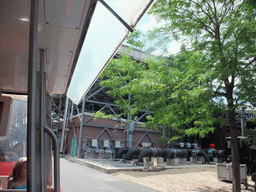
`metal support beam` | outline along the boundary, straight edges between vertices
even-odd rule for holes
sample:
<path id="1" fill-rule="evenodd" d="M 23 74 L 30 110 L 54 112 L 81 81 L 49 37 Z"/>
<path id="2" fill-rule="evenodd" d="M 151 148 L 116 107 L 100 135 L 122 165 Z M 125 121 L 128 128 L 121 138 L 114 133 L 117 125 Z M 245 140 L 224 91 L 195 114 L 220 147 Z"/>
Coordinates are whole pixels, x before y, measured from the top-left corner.
<path id="1" fill-rule="evenodd" d="M 108 128 L 106 128 L 106 129 L 110 136 L 113 141 L 114 139 Z"/>
<path id="2" fill-rule="evenodd" d="M 99 138 L 106 130 L 108 132 L 112 140 L 114 140 L 113 136 L 112 135 L 108 129 L 109 128 L 104 127 L 104 129 L 100 132 L 96 138 L 96 139 L 100 139 Z"/>
<path id="3" fill-rule="evenodd" d="M 39 107 L 40 111 L 40 120 L 39 120 L 41 123 L 40 131 L 41 129 L 40 139 L 41 157 L 41 174 L 42 188 L 42 192 L 44 192 L 46 191 L 46 187 L 45 164 L 45 156 L 44 151 L 45 145 L 44 141 L 45 137 L 44 132 L 44 128 L 46 121 L 45 122 L 46 114 L 45 108 L 46 104 L 46 97 L 45 99 L 46 93 L 46 82 L 44 70 L 44 50 L 42 49 L 40 49 L 40 97 Z"/>
<path id="4" fill-rule="evenodd" d="M 52 97 L 51 99 L 51 103 L 53 104 L 54 107 L 54 111 L 53 109 L 54 112 L 57 108 L 58 110 L 58 107 L 54 101 Z M 42 48 L 41 50 L 43 50 Z"/>
<path id="5" fill-rule="evenodd" d="M 62 134 L 60 146 L 60 152 L 63 153 L 64 138 L 65 134 L 65 130 L 67 118 L 68 106 L 69 102 L 69 98 L 67 96 L 66 99 L 65 109 L 64 118 L 62 131 Z"/>
<path id="6" fill-rule="evenodd" d="M 240 120 L 241 122 L 241 135 L 244 136 L 244 122 L 243 115 Z"/>
<path id="7" fill-rule="evenodd" d="M 36 178 L 35 175 L 38 175 L 38 170 L 39 170 L 37 158 L 39 152 L 35 149 L 37 149 L 36 133 L 39 131 L 35 128 L 37 127 L 36 118 L 36 112 L 38 108 L 36 105 L 37 95 L 37 63 L 38 43 L 37 38 L 38 40 L 38 20 L 39 4 L 39 0 L 31 0 L 30 15 L 30 20 L 29 43 L 29 52 L 28 75 L 28 117 L 27 140 L 27 155 L 28 159 L 27 178 L 27 188 L 28 192 L 41 191 L 41 186 L 37 176 Z"/>
<path id="8" fill-rule="evenodd" d="M 62 105 L 62 99 L 61 97 L 59 102 L 59 106 L 58 110 L 59 108 L 58 113 L 58 119 L 57 122 L 58 120 L 57 129 L 57 135 L 59 135 L 58 130 L 60 123 L 61 107 Z"/>
<path id="9" fill-rule="evenodd" d="M 72 101 L 71 102 L 71 112 L 69 118 L 71 122 L 72 120 L 73 113 L 74 107 L 74 105 Z"/>
<path id="10" fill-rule="evenodd" d="M 111 139 L 114 141 L 128 141 L 125 139 Z M 85 137 L 85 139 L 98 139 L 95 137 Z M 99 140 L 107 140 L 111 138 L 109 138 L 99 138 Z"/>
<path id="11" fill-rule="evenodd" d="M 89 99 L 104 89 L 106 87 L 101 87 L 101 88 L 87 97 L 85 98 L 88 99 Z"/>
<path id="12" fill-rule="evenodd" d="M 69 146 L 70 140 L 72 143 L 72 138 L 74 134 L 76 139 L 77 139 L 76 136 L 76 131 L 75 127 L 72 127 L 70 130 L 69 136 L 66 140 L 65 146 L 63 150 L 63 153 L 66 154 Z"/>
<path id="13" fill-rule="evenodd" d="M 148 133 L 146 131 L 141 138 L 135 146 L 136 148 L 139 144 L 144 138 Z"/>
<path id="14" fill-rule="evenodd" d="M 78 141 L 79 140 L 76 132 L 77 131 L 75 127 L 71 128 L 73 129 L 73 131 L 76 141 Z M 76 151 L 78 148 L 78 142 L 76 142 Z M 73 136 L 72 135 L 72 137 L 73 137 Z"/>
<path id="15" fill-rule="evenodd" d="M 103 127 L 114 129 L 119 129 L 124 130 L 127 128 L 120 127 L 108 126 L 104 125 L 94 124 L 84 123 L 84 125 L 89 126 L 102 128 Z M 133 130 L 136 131 L 142 132 L 157 133 L 162 133 L 160 132 L 150 130 L 136 129 Z M 75 127 L 81 125 L 75 124 L 77 125 L 72 125 L 72 127 L 75 126 Z"/>
<path id="16" fill-rule="evenodd" d="M 114 110 L 113 110 L 111 106 L 108 106 L 108 108 L 115 114 L 113 115 L 117 115 Z M 118 119 L 120 122 L 124 124 L 125 123 L 121 120 L 122 119 L 118 117 Z"/>
<path id="17" fill-rule="evenodd" d="M 106 129 L 105 127 L 97 136 L 96 138 L 98 139 L 105 131 Z"/>
<path id="18" fill-rule="evenodd" d="M 70 129 L 69 137 L 67 139 L 65 147 L 63 150 L 63 153 L 66 154 L 69 144 L 70 140 L 73 140 L 70 138 L 72 138 L 74 133 L 72 132 L 76 130 L 73 130 L 76 128 L 72 127 L 71 131 Z"/>
<path id="19" fill-rule="evenodd" d="M 52 150 L 48 150 L 51 149 L 52 149 L 52 140 L 49 135 L 48 135 L 44 133 L 45 137 L 44 144 L 45 148 L 44 152 L 45 156 L 45 168 L 47 185 L 50 186 L 52 186 L 53 181 L 52 176 L 53 176 L 52 171 L 53 173 L 52 164 L 53 159 L 52 156 Z M 46 94 L 45 97 L 45 109 L 46 113 L 45 120 L 45 125 L 52 128 L 52 120 L 51 115 L 52 111 L 51 102 L 51 96 L 48 94 Z"/>
<path id="20" fill-rule="evenodd" d="M 84 126 L 85 124 L 86 123 L 92 119 L 93 119 L 93 116 L 92 116 L 89 118 L 84 122 L 83 123 Z M 105 106 L 103 107 L 98 111 L 101 111 L 107 107 L 108 106 Z"/>
<path id="21" fill-rule="evenodd" d="M 128 122 L 128 128 L 127 126 L 128 130 L 127 133 L 128 147 L 132 147 L 133 136 L 134 128 L 134 123 L 131 119 L 130 121 L 130 116 Z"/>
<path id="22" fill-rule="evenodd" d="M 131 26 L 130 26 L 115 12 L 107 3 L 106 4 L 104 0 L 99 0 L 113 15 L 130 31 L 131 32 L 133 32 L 134 31 Z"/>
<path id="23" fill-rule="evenodd" d="M 132 121 L 131 118 L 130 112 L 127 117 L 127 131 L 128 129 L 127 134 L 127 138 L 128 142 L 127 145 L 128 147 L 132 147 L 132 139 L 134 128 L 134 123 L 130 122 Z M 129 94 L 129 98 L 128 96 L 129 104 L 128 111 L 130 110 L 131 96 L 130 92 Z"/>
<path id="24" fill-rule="evenodd" d="M 145 112 L 140 118 L 136 120 L 134 124 L 136 124 L 146 115 L 150 113 L 146 112 Z"/>
<path id="25" fill-rule="evenodd" d="M 59 108 L 58 106 L 59 110 L 59 114 L 60 113 L 62 105 L 62 98 L 61 96 L 59 103 Z"/>
<path id="26" fill-rule="evenodd" d="M 153 139 L 149 133 L 147 133 L 147 134 L 152 142 L 153 144 L 154 146 L 155 144 L 155 143 Z"/>
<path id="27" fill-rule="evenodd" d="M 85 101 L 88 103 L 94 103 L 103 105 L 112 106 L 119 107 L 119 105 L 115 104 L 108 103 L 96 101 L 86 99 Z"/>
<path id="28" fill-rule="evenodd" d="M 81 118 L 79 114 L 80 114 L 79 110 L 77 105 L 74 107 L 76 107 L 77 113 L 80 120 L 81 123 Z"/>
<path id="29" fill-rule="evenodd" d="M 78 157 L 80 157 L 81 153 L 82 142 L 82 138 L 83 124 L 84 115 L 85 101 L 85 97 L 83 98 L 82 109 L 81 119 L 80 126 L 79 141 L 78 153 Z"/>

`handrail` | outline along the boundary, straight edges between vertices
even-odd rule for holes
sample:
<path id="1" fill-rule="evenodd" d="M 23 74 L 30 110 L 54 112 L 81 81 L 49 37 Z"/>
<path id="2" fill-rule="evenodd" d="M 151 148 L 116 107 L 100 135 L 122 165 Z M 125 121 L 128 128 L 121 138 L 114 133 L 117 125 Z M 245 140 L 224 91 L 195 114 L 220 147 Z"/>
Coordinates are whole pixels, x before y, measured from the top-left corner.
<path id="1" fill-rule="evenodd" d="M 45 171 L 45 154 L 44 150 L 45 144 L 44 140 L 45 136 L 44 132 L 45 120 L 45 104 L 46 86 L 46 82 L 44 70 L 44 49 L 40 49 L 40 82 L 39 97 L 41 102 L 39 102 L 40 111 L 39 112 L 39 118 L 41 123 L 40 130 L 40 142 L 41 152 L 40 156 L 41 160 L 41 168 L 40 166 L 41 172 L 41 183 L 44 188 L 40 189 L 43 191 L 41 192 L 46 192 L 46 188 Z"/>
<path id="2" fill-rule="evenodd" d="M 59 151 L 58 142 L 57 138 L 55 134 L 48 126 L 44 126 L 44 131 L 49 134 L 50 137 L 52 138 L 54 147 L 54 191 L 56 192 L 60 192 L 60 179 L 59 162 Z"/>
<path id="3" fill-rule="evenodd" d="M 38 152 L 36 149 L 37 148 L 36 135 L 37 131 L 36 126 L 37 128 L 36 119 L 36 113 L 35 113 L 37 106 L 36 102 L 37 96 L 36 86 L 37 84 L 37 60 L 38 38 L 38 28 L 39 0 L 31 0 L 30 6 L 30 19 L 29 42 L 29 53 L 28 58 L 29 56 L 28 71 L 28 106 L 27 129 L 27 155 L 28 159 L 27 160 L 28 164 L 27 171 L 27 177 L 28 181 L 27 185 L 28 191 L 35 191 L 39 189 L 39 185 L 38 178 L 40 177 L 36 177 L 37 172 L 38 168 L 37 158 Z"/>

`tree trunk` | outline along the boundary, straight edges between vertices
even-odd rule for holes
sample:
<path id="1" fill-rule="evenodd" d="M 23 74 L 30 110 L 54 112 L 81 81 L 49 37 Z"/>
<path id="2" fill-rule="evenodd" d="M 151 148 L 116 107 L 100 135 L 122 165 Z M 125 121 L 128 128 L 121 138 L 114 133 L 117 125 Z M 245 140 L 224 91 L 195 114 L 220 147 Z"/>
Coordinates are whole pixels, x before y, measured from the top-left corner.
<path id="1" fill-rule="evenodd" d="M 229 120 L 231 136 L 231 146 L 232 162 L 232 166 L 233 182 L 232 180 L 233 188 L 233 192 L 240 192 L 241 190 L 240 173 L 240 169 L 239 154 L 238 145 L 238 141 L 237 136 L 238 138 L 238 132 L 236 126 L 236 122 L 235 115 L 234 111 L 230 113 L 229 114 Z"/>
<path id="2" fill-rule="evenodd" d="M 226 94 L 230 96 L 231 97 L 227 98 L 228 104 L 228 110 L 229 122 L 231 137 L 231 146 L 232 164 L 232 170 L 233 182 L 232 180 L 233 188 L 233 192 L 240 192 L 241 190 L 240 171 L 239 153 L 238 146 L 238 133 L 236 125 L 235 113 L 235 109 L 234 108 L 232 94 Z"/>

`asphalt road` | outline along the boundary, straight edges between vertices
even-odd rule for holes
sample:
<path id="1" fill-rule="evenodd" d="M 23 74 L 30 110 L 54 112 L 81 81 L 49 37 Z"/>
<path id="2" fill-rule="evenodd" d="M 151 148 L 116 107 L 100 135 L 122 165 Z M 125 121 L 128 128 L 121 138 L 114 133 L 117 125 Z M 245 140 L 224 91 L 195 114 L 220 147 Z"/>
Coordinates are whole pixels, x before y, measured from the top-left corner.
<path id="1" fill-rule="evenodd" d="M 112 175 L 104 173 L 68 160 L 60 158 L 60 181 L 62 192 L 107 192 L 105 191 L 112 192 L 156 192 L 156 190 L 134 183 L 130 181 L 123 180 Z"/>

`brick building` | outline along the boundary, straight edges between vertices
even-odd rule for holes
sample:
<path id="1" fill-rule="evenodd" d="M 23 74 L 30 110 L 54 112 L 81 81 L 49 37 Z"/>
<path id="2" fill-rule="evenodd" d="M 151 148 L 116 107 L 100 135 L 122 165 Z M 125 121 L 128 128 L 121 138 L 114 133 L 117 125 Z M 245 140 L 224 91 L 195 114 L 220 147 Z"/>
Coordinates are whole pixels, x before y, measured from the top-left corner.
<path id="1" fill-rule="evenodd" d="M 92 113 L 84 112 L 84 121 L 81 140 L 82 142 L 82 146 L 93 147 L 93 140 L 97 140 L 97 147 L 102 149 L 104 146 L 104 141 L 108 140 L 109 144 L 109 148 L 113 148 L 111 149 L 122 147 L 126 145 L 128 141 L 128 135 L 132 134 L 132 147 L 141 146 L 154 146 L 159 145 L 160 139 L 162 135 L 161 132 L 154 131 L 148 128 L 142 127 L 140 122 L 134 124 L 134 129 L 132 133 L 128 132 L 124 126 L 127 123 L 125 119 L 119 119 L 121 120 L 115 119 L 111 120 L 105 119 L 101 119 L 93 120 Z M 65 134 L 65 140 L 64 153 L 71 154 L 72 140 L 75 139 L 76 141 L 76 149 L 79 149 L 79 142 L 81 122 L 79 114 L 72 117 L 72 121 L 69 121 L 68 129 Z M 59 132 L 59 137 L 61 136 L 62 132 Z M 81 147 L 81 153 L 83 148 Z"/>

